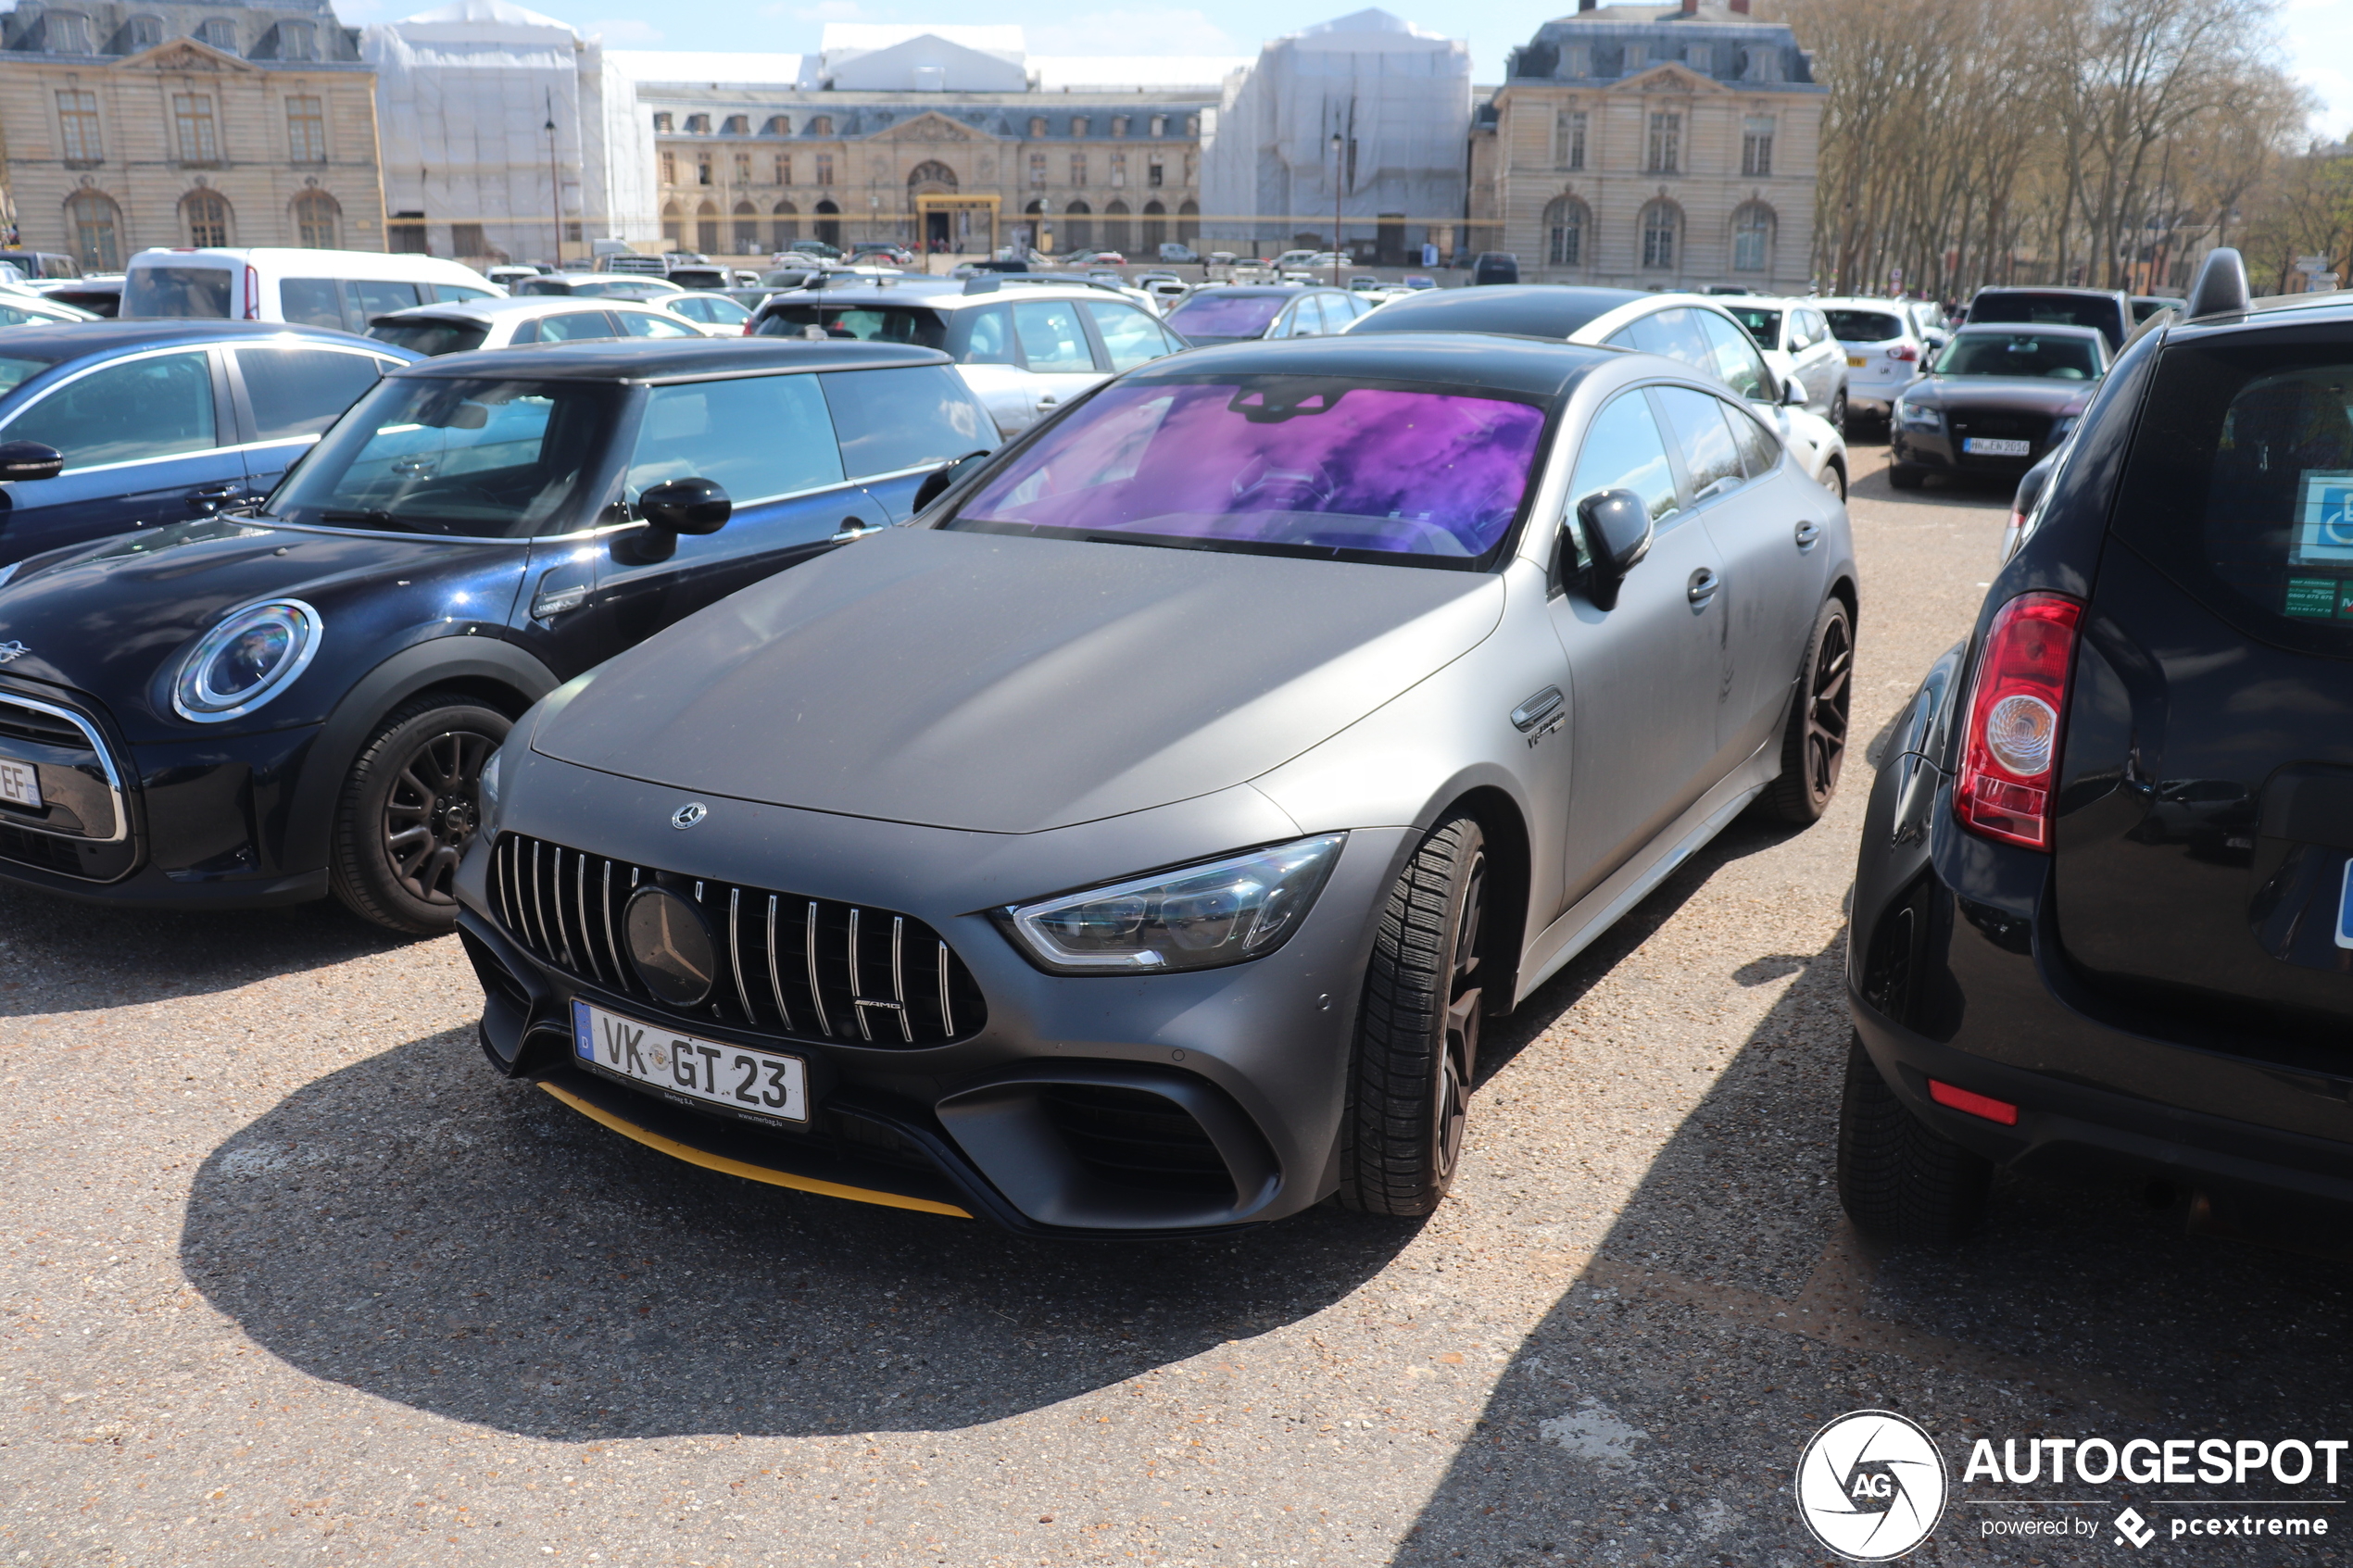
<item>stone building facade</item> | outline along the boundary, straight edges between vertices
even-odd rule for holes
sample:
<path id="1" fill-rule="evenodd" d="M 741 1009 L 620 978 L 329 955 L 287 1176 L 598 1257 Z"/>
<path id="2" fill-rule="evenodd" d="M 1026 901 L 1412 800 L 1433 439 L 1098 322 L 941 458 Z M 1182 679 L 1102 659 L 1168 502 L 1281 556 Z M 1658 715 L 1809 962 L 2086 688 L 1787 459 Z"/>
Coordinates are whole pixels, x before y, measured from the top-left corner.
<path id="1" fill-rule="evenodd" d="M 807 238 L 844 246 L 873 239 L 972 254 L 1017 244 L 1058 254 L 1099 246 L 1150 259 L 1163 242 L 1189 243 L 1198 234 L 1202 118 L 1216 105 L 1221 75 L 1244 62 L 1161 58 L 1046 59 L 1021 53 L 1017 29 L 840 30 L 878 46 L 840 48 L 830 27 L 826 52 L 800 58 L 791 80 L 755 81 L 752 61 L 711 61 L 711 80 L 686 79 L 689 57 L 630 55 L 640 110 L 653 119 L 661 237 L 675 248 L 729 257 L 763 256 Z M 975 43 L 941 34 L 979 33 Z"/>
<path id="2" fill-rule="evenodd" d="M 1745 1 L 1598 8 L 1585 0 L 1586 9 L 1546 24 L 1510 58 L 1505 83 L 1475 116 L 1470 144 L 1469 249 L 1515 253 L 1522 280 L 1672 289 L 1736 283 L 1761 293 L 1804 293 L 1809 280 L 1818 138 L 1826 94 L 1787 25 L 1755 20 Z"/>
<path id="3" fill-rule="evenodd" d="M 156 245 L 298 245 L 381 251 L 385 244 L 372 71 L 359 60 L 356 33 L 342 27 L 324 0 L 276 0 L 271 4 L 150 4 L 107 0 L 28 0 L 0 20 L 0 156 L 22 246 L 75 255 L 86 271 L 119 270 L 134 250 Z"/>

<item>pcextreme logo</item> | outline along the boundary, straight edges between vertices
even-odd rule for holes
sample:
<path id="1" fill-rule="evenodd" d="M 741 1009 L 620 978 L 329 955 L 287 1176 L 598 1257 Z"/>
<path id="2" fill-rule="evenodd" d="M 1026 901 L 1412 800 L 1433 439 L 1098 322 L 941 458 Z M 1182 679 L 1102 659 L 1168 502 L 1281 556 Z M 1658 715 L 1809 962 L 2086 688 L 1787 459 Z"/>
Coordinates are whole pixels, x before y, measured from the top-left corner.
<path id="1" fill-rule="evenodd" d="M 1817 1431 L 1806 1446 L 1797 1472 L 1795 1489 L 1800 1514 L 1816 1539 L 1837 1555 L 1856 1562 L 1883 1562 L 1909 1552 L 1932 1532 L 1944 1509 L 1949 1484 L 1943 1457 L 1925 1430 L 1906 1417 L 1886 1411 L 1864 1410 L 1839 1416 Z"/>

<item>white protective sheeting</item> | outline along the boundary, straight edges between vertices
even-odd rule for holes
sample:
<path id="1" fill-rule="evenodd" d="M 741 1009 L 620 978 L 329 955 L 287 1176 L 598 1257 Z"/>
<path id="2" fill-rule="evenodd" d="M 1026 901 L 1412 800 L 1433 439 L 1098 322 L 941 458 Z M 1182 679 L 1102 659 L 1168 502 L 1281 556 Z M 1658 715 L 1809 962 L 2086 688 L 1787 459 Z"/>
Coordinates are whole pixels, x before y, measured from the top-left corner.
<path id="1" fill-rule="evenodd" d="M 1348 240 L 1372 240 L 1381 214 L 1402 215 L 1403 245 L 1417 253 L 1427 229 L 1460 221 L 1466 195 L 1465 152 L 1472 107 L 1467 44 L 1424 31 L 1383 10 L 1367 9 L 1269 43 L 1249 71 L 1229 86 L 1205 138 L 1202 173 L 1202 233 L 1211 241 L 1289 242 L 1294 232 L 1315 232 L 1329 243 L 1337 194 Z M 1329 145 L 1334 133 L 1343 137 L 1343 154 L 1336 158 Z"/>
<path id="2" fill-rule="evenodd" d="M 658 236 L 650 120 L 638 111 L 633 79 L 606 60 L 600 44 L 560 21 L 502 0 L 461 1 L 362 32 L 361 55 L 377 71 L 378 119 L 388 214 L 422 213 L 434 255 L 556 260 L 559 204 L 566 259 L 584 261 L 595 238 L 649 240 Z"/>

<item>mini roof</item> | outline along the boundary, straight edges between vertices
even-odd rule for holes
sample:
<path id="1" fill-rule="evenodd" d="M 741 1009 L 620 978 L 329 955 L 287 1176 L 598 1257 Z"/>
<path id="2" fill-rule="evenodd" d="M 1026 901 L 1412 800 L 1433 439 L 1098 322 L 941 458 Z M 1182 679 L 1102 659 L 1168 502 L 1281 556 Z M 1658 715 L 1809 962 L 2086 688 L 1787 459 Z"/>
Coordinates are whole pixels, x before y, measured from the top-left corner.
<path id="1" fill-rule="evenodd" d="M 831 370 L 952 363 L 944 353 L 906 345 L 829 340 L 698 337 L 689 339 L 606 339 L 451 355 L 409 366 L 395 373 L 462 377 L 508 376 L 519 380 L 647 381 L 734 374 L 768 370 L 783 371 Z"/>
<path id="2" fill-rule="evenodd" d="M 1595 366 L 1622 362 L 1621 350 L 1566 344 L 1511 341 L 1482 333 L 1440 332 L 1365 335 L 1360 329 L 1334 336 L 1246 342 L 1227 346 L 1202 348 L 1151 362 L 1126 374 L 1123 382 L 1195 381 L 1227 375 L 1298 374 L 1456 384 L 1468 396 L 1486 392 L 1555 399 Z"/>

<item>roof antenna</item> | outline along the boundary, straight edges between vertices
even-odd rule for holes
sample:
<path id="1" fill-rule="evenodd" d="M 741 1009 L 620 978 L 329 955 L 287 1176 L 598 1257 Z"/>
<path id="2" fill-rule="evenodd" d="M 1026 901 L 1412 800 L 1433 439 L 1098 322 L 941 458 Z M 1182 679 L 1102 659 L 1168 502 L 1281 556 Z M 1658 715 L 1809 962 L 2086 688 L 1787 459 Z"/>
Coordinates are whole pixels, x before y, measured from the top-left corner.
<path id="1" fill-rule="evenodd" d="M 2250 308 L 2251 290 L 2242 254 L 2234 247 L 2217 247 L 2207 255 L 2186 304 L 2185 318 L 2195 320 L 2212 316 L 2245 313 Z"/>

